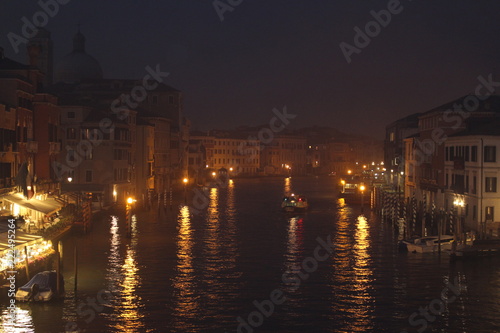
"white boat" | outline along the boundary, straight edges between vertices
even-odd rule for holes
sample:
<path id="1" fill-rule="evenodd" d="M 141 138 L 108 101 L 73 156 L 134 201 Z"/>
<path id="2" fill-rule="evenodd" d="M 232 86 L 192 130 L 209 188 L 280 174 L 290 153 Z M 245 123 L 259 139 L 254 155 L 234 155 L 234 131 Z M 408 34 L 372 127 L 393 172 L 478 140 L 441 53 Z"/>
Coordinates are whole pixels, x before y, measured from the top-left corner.
<path id="1" fill-rule="evenodd" d="M 439 240 L 439 236 L 429 236 L 413 239 L 415 240 L 403 240 L 402 243 L 406 244 L 408 252 L 426 253 L 433 252 L 437 252 L 439 248 L 439 243 L 441 247 L 441 251 L 448 251 L 452 249 L 452 245 L 454 241 L 454 236 L 448 235 L 441 235 Z"/>
<path id="2" fill-rule="evenodd" d="M 49 301 L 53 298 L 61 296 L 64 294 L 64 282 L 63 278 L 61 274 L 59 274 L 60 284 L 60 295 L 57 294 L 57 273 L 54 271 L 46 271 L 37 273 L 28 283 L 18 289 L 15 295 L 16 301 L 40 301 L 44 302 Z"/>

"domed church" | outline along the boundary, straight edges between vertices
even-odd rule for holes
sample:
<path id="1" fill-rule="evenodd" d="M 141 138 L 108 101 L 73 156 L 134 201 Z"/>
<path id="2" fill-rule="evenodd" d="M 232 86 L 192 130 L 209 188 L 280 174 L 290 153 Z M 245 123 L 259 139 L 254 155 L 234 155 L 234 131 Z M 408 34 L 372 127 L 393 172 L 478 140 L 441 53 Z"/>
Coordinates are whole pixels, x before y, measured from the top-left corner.
<path id="1" fill-rule="evenodd" d="M 73 51 L 65 56 L 55 67 L 54 76 L 54 83 L 77 83 L 85 79 L 103 79 L 103 74 L 102 69 L 98 61 L 93 57 L 86 53 L 85 48 L 85 43 L 86 39 L 82 33 L 79 30 L 73 39 Z"/>

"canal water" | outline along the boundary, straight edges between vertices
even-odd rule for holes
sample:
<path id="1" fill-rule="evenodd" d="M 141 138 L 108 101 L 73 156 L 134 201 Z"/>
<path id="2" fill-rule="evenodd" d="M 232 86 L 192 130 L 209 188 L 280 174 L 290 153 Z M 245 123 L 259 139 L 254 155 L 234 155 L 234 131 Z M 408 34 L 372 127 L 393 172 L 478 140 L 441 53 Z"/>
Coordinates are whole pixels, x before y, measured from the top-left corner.
<path id="1" fill-rule="evenodd" d="M 150 212 L 139 212 L 132 218 L 132 236 L 128 237 L 123 216 L 110 214 L 103 216 L 88 235 L 72 234 L 63 240 L 63 268 L 67 291 L 65 300 L 44 304 L 16 304 L 16 321 L 14 326 L 7 322 L 6 301 L 1 306 L 4 332 L 61 332 L 70 331 L 91 332 L 500 332 L 500 259 L 488 259 L 451 263 L 447 255 L 399 253 L 391 224 L 380 220 L 371 214 L 367 206 L 349 206 L 336 196 L 334 178 L 236 179 L 224 187 L 208 189 L 205 197 L 189 195 L 186 203 L 165 214 L 154 207 Z M 302 194 L 309 198 L 311 209 L 307 213 L 295 216 L 282 213 L 279 208 L 283 194 L 290 191 Z M 78 250 L 78 292 L 74 294 L 74 252 L 76 246 Z"/>

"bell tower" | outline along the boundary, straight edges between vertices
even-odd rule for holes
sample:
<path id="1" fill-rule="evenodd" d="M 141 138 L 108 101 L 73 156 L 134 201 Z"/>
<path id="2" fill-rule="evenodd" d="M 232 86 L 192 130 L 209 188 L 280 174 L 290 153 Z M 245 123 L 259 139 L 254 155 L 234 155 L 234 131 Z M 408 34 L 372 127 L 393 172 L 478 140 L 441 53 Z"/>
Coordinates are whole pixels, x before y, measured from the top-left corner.
<path id="1" fill-rule="evenodd" d="M 29 64 L 37 66 L 44 75 L 43 84 L 44 88 L 50 86 L 53 82 L 53 43 L 51 39 L 51 33 L 42 27 L 38 27 L 38 32 L 36 36 L 30 39 L 27 46 L 28 50 L 28 54 L 30 58 L 29 60 Z M 29 51 L 34 49 L 34 47 L 38 48 L 37 57 L 36 59 L 32 58 L 33 53 Z"/>

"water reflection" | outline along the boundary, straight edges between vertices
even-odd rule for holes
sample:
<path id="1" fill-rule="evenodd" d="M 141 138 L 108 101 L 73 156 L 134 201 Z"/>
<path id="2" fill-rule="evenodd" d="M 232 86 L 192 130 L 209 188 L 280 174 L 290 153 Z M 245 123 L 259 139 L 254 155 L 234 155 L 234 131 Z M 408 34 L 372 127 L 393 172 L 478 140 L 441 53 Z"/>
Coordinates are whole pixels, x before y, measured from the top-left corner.
<path id="1" fill-rule="evenodd" d="M 354 260 L 354 283 L 352 284 L 353 292 L 353 302 L 357 305 L 351 309 L 352 317 L 356 319 L 356 327 L 364 332 L 373 330 L 373 298 L 371 294 L 373 279 L 373 272 L 371 268 L 371 258 L 368 250 L 370 246 L 369 229 L 368 221 L 363 214 L 357 217 L 355 236 L 355 242 L 353 250 Z"/>
<path id="2" fill-rule="evenodd" d="M 301 263 L 303 255 L 304 248 L 303 247 L 303 235 L 304 231 L 303 226 L 303 218 L 296 216 L 288 219 L 287 240 L 287 250 L 285 256 L 285 272 L 293 272 L 301 269 Z M 287 285 L 286 287 L 290 293 L 296 289 L 295 286 Z"/>
<path id="3" fill-rule="evenodd" d="M 15 320 L 11 320 L 12 317 L 8 310 L 6 309 L 2 311 L 2 332 L 23 333 L 35 332 L 34 327 L 33 319 L 31 314 L 31 310 L 22 309 L 17 305 L 14 312 Z"/>
<path id="4" fill-rule="evenodd" d="M 175 290 L 175 299 L 173 309 L 174 322 L 173 326 L 180 330 L 189 330 L 189 324 L 193 325 L 193 320 L 198 318 L 200 309 L 197 280 L 193 263 L 193 250 L 194 244 L 189 207 L 184 205 L 179 211 L 178 220 L 177 253 L 177 264 L 176 275 L 173 281 L 173 286 Z"/>
<path id="5" fill-rule="evenodd" d="M 205 235 L 203 238 L 202 265 L 203 269 L 201 272 L 203 284 L 206 291 L 204 294 L 205 311 L 208 318 L 217 317 L 219 321 L 232 322 L 234 317 L 226 315 L 234 306 L 234 299 L 237 299 L 239 295 L 240 284 L 239 280 L 241 273 L 237 270 L 236 263 L 239 253 L 236 239 L 237 231 L 236 225 L 235 190 L 235 184 L 233 180 L 229 180 L 227 188 L 215 188 L 211 189 L 209 199 L 209 205 L 205 222 L 206 224 Z M 222 314 L 217 309 L 222 307 L 227 310 L 226 314 Z"/>
<path id="6" fill-rule="evenodd" d="M 142 332 L 144 328 L 143 320 L 144 314 L 140 311 L 143 307 L 142 300 L 137 291 L 141 281 L 138 271 L 136 254 L 137 244 L 137 219 L 136 215 L 131 215 L 131 238 L 130 243 L 126 247 L 126 252 L 124 260 L 120 253 L 121 237 L 119 233 L 118 217 L 112 216 L 110 229 L 111 237 L 111 244 L 107 274 L 108 288 L 118 297 L 113 301 L 120 310 L 117 316 L 115 314 L 112 327 L 119 331 L 134 332 Z"/>
<path id="7" fill-rule="evenodd" d="M 370 227 L 365 216 L 355 216 L 352 208 L 346 205 L 344 201 L 338 200 L 338 209 L 337 230 L 334 240 L 336 247 L 333 260 L 335 267 L 333 278 L 331 285 L 334 291 L 332 314 L 333 319 L 350 318 L 347 322 L 343 320 L 343 329 L 350 332 L 364 332 L 373 331 L 374 309 L 372 291 L 374 279 L 371 267 L 372 263 L 370 251 L 371 240 L 369 231 Z"/>
<path id="8" fill-rule="evenodd" d="M 284 179 L 284 190 L 283 188 L 284 194 L 288 194 L 292 193 L 291 179 L 293 179 L 290 177 L 288 177 Z"/>

